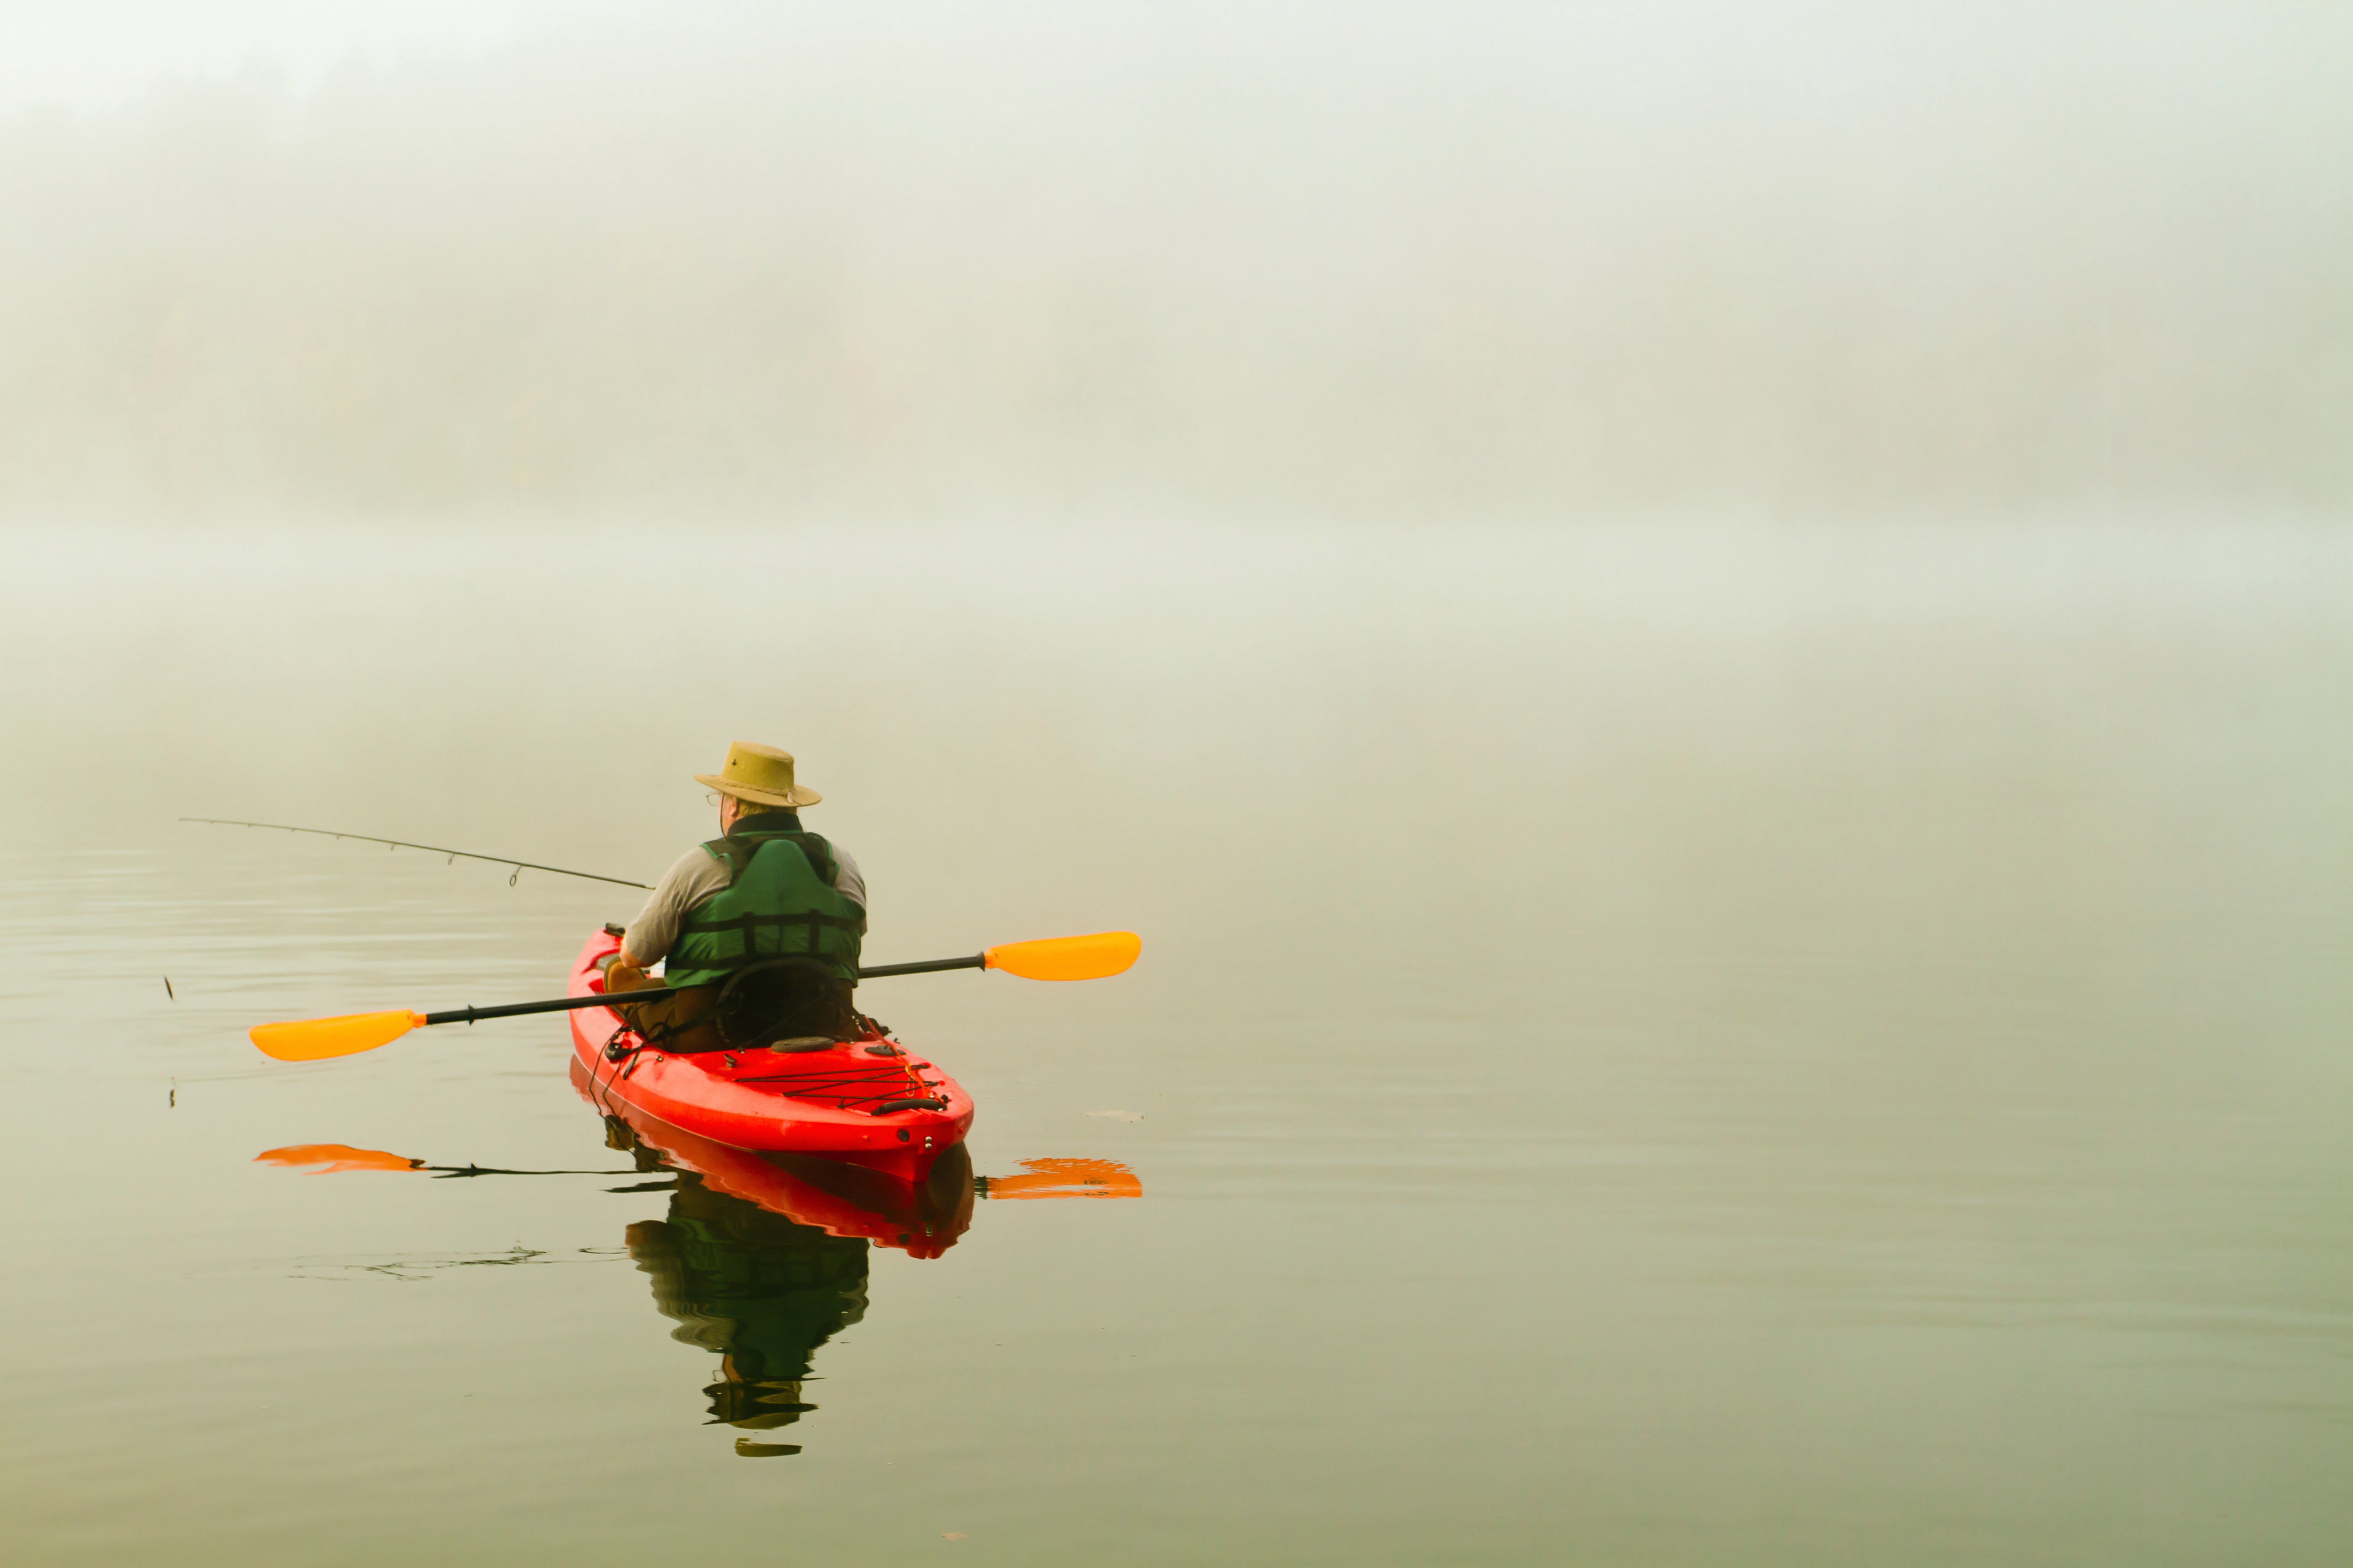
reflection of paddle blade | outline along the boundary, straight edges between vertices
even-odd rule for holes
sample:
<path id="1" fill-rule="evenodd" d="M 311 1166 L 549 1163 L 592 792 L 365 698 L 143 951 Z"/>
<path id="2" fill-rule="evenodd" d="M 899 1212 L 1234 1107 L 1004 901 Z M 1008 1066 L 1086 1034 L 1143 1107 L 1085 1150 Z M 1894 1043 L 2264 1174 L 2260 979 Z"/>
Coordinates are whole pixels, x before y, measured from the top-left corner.
<path id="1" fill-rule="evenodd" d="M 285 1061 L 316 1060 L 359 1053 L 385 1045 L 424 1024 L 424 1016 L 406 1010 L 399 1010 L 311 1020 L 262 1024 L 248 1030 L 253 1044 L 266 1055 Z"/>
<path id="2" fill-rule="evenodd" d="M 256 1157 L 256 1162 L 290 1167 L 318 1166 L 311 1174 L 353 1171 L 378 1171 L 406 1172 L 425 1169 L 423 1163 L 386 1152 L 360 1149 L 345 1145 L 329 1143 L 290 1146 L 267 1151 Z"/>
<path id="3" fill-rule="evenodd" d="M 1104 1198 L 1139 1197 L 1144 1194 L 1140 1181 L 1124 1164 L 1104 1159 L 1050 1158 L 1020 1162 L 1026 1174 L 987 1179 L 983 1192 L 991 1200 L 1089 1197 Z"/>
<path id="4" fill-rule="evenodd" d="M 1141 938 L 1134 932 L 1114 931 L 1006 944 L 987 949 L 984 955 L 986 966 L 1035 981 L 1078 981 L 1112 976 L 1130 968 L 1140 953 Z"/>

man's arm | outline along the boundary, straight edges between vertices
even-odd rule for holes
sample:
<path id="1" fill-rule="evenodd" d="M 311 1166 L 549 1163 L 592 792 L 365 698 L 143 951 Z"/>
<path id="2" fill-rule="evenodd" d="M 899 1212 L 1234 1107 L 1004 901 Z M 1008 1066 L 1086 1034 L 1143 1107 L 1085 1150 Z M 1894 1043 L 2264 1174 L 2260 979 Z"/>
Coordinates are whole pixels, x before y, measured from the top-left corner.
<path id="1" fill-rule="evenodd" d="M 836 890 L 860 906 L 862 912 L 866 910 L 868 901 L 867 889 L 860 868 L 849 852 L 838 846 L 830 846 L 836 863 L 836 872 L 833 884 Z"/>
<path id="2" fill-rule="evenodd" d="M 628 926 L 618 961 L 642 972 L 666 957 L 688 912 L 728 886 L 728 868 L 699 846 L 684 854 L 664 875 L 636 918 Z"/>

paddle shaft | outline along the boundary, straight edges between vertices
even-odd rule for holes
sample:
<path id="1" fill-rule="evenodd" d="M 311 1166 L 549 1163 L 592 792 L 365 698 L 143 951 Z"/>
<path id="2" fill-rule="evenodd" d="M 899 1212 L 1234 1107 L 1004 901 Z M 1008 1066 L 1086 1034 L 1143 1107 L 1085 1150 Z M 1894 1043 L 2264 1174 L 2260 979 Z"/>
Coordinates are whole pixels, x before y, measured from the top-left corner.
<path id="1" fill-rule="evenodd" d="M 564 1011 L 623 1003 L 628 1005 L 664 1000 L 679 994 L 667 986 L 607 994 L 602 994 L 487 1007 L 468 1007 L 424 1015 L 425 1025 L 431 1026 Z M 861 979 L 987 966 L 985 954 L 969 957 L 860 968 L 858 973 Z"/>
<path id="2" fill-rule="evenodd" d="M 987 954 L 977 954 L 969 957 L 930 961 L 860 968 L 858 973 L 860 979 L 946 971 L 969 968 L 987 968 Z"/>
<path id="3" fill-rule="evenodd" d="M 668 988 L 651 988 L 609 995 L 600 994 L 543 1001 L 484 1007 L 469 1007 L 426 1014 L 423 1022 L 428 1026 L 459 1023 L 472 1023 L 479 1020 L 573 1010 L 611 1005 L 622 1001 L 631 1004 L 663 1000 L 678 994 Z"/>

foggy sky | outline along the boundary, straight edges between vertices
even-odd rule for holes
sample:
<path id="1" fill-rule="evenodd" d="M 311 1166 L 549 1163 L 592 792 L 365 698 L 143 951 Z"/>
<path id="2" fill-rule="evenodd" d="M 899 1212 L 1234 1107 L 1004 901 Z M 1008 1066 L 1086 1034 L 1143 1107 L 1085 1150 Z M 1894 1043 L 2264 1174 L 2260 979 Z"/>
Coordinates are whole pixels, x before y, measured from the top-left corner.
<path id="1" fill-rule="evenodd" d="M 257 64 L 163 79 L 118 106 L 29 106 L 0 121 L 0 515 L 322 513 L 924 514 L 1008 508 L 1467 519 L 1727 510 L 1820 514 L 2228 507 L 2337 510 L 2353 484 L 2353 19 L 2319 5 L 975 6 L 886 4 L 600 9 L 466 51 L 373 53 L 309 77 Z"/>

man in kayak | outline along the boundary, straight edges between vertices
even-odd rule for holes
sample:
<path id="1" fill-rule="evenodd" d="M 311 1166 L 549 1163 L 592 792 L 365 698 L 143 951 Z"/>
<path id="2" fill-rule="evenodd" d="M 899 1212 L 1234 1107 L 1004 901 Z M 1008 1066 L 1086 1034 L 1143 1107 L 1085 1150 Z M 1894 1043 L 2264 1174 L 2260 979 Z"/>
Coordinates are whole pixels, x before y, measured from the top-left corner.
<path id="1" fill-rule="evenodd" d="M 778 1037 L 846 1035 L 856 1022 L 850 1003 L 866 922 L 866 887 L 854 859 L 820 836 L 803 830 L 797 810 L 820 801 L 818 793 L 796 784 L 793 755 L 772 747 L 740 742 L 732 745 L 720 774 L 694 776 L 713 790 L 722 837 L 689 851 L 670 868 L 628 928 L 605 975 L 608 994 L 667 984 L 678 995 L 622 1009 L 623 1015 L 650 1043 L 676 1052 L 762 1045 Z M 646 971 L 666 960 L 665 976 L 652 979 Z"/>

